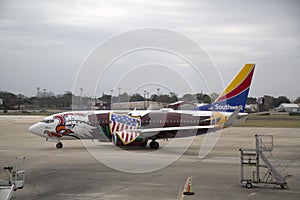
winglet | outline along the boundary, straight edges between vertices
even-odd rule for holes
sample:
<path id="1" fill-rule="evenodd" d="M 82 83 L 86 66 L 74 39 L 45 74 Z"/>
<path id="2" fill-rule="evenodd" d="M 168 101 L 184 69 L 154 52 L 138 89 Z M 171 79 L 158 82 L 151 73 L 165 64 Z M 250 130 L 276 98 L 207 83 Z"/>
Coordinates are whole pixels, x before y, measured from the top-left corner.
<path id="1" fill-rule="evenodd" d="M 241 104 L 240 106 L 238 106 L 234 112 L 233 112 L 225 123 L 224 125 L 224 129 L 226 127 L 232 126 L 236 120 L 239 113 L 242 108 Z"/>

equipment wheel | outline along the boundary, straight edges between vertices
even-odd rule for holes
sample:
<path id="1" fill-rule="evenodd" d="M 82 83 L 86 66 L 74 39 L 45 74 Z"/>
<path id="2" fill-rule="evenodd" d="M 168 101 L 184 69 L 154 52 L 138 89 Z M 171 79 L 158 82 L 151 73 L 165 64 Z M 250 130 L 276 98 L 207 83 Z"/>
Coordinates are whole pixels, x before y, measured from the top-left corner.
<path id="1" fill-rule="evenodd" d="M 159 143 L 155 141 L 151 141 L 149 146 L 150 146 L 151 149 L 158 149 L 159 147 Z"/>
<path id="2" fill-rule="evenodd" d="M 248 182 L 246 184 L 246 188 L 252 188 L 252 183 Z"/>
<path id="3" fill-rule="evenodd" d="M 63 146 L 64 145 L 60 142 L 56 144 L 56 148 L 59 149 L 61 149 Z"/>

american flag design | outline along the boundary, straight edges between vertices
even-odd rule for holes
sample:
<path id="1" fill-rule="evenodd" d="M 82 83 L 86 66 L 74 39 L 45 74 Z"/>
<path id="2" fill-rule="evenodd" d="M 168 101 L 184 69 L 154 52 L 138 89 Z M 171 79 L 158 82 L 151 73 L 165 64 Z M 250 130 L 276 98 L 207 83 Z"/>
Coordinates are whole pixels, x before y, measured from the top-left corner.
<path id="1" fill-rule="evenodd" d="M 124 145 L 127 145 L 132 142 L 136 140 L 136 138 L 138 138 L 140 134 L 141 133 L 136 132 L 124 131 L 119 131 L 121 132 L 116 132 L 116 136 L 117 134 L 118 136 Z"/>
<path id="2" fill-rule="evenodd" d="M 111 134 L 115 134 L 114 133 L 119 137 L 123 144 L 127 145 L 128 144 L 134 141 L 134 140 L 141 134 L 135 131 L 131 131 L 129 130 L 134 130 L 140 127 L 141 125 L 141 119 L 138 117 L 133 117 L 126 114 L 122 114 L 110 113 L 110 130 Z"/>

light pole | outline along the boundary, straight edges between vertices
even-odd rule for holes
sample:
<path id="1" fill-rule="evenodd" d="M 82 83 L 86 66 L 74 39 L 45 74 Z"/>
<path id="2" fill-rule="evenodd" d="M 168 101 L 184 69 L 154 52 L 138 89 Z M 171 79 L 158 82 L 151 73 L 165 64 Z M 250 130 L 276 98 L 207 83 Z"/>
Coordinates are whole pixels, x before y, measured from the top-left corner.
<path id="1" fill-rule="evenodd" d="M 45 110 L 45 103 L 46 93 L 46 89 L 43 89 L 43 110 Z"/>
<path id="2" fill-rule="evenodd" d="M 147 107 L 149 107 L 149 91 L 147 91 L 147 101 L 148 99 L 147 103 Z"/>
<path id="3" fill-rule="evenodd" d="M 95 94 L 94 96 L 94 109 L 92 110 L 96 110 L 97 98 Z"/>
<path id="4" fill-rule="evenodd" d="M 148 91 L 144 90 L 144 110 L 146 110 L 146 96 L 147 92 Z"/>
<path id="5" fill-rule="evenodd" d="M 113 91 L 115 90 L 111 89 L 110 92 L 111 92 L 110 103 L 110 109 L 112 109 L 113 98 L 112 94 L 113 96 Z"/>
<path id="6" fill-rule="evenodd" d="M 82 88 L 80 88 L 80 93 L 79 106 L 80 111 L 82 108 L 82 98 L 84 89 Z"/>
<path id="7" fill-rule="evenodd" d="M 118 96 L 119 104 L 119 111 L 120 109 L 120 96 L 121 88 L 117 88 L 119 89 L 119 98 Z"/>
<path id="8" fill-rule="evenodd" d="M 36 100 L 37 104 L 36 106 L 37 106 L 38 109 L 39 105 L 39 97 L 40 89 L 41 88 L 37 87 L 37 102 Z"/>

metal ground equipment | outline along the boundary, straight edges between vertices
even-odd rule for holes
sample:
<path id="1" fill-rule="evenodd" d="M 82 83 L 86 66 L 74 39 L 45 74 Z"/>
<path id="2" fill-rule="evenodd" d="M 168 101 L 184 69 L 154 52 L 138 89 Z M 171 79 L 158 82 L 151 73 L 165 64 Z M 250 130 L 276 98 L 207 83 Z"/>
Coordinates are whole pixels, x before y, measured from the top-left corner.
<path id="1" fill-rule="evenodd" d="M 241 183 L 244 184 L 248 188 L 252 188 L 253 184 L 260 184 L 269 185 L 267 184 L 279 185 L 282 189 L 287 188 L 287 184 L 286 179 L 292 176 L 287 171 L 273 155 L 272 153 L 273 147 L 273 135 L 255 135 L 255 149 L 245 149 L 241 148 L 239 149 L 240 153 L 240 157 L 241 169 L 240 168 Z M 249 169 L 251 170 L 249 175 Z"/>
<path id="2" fill-rule="evenodd" d="M 25 179 L 25 169 L 24 167 L 25 157 L 23 156 L 19 157 L 15 157 L 17 158 L 13 161 L 6 159 L 1 158 L 1 163 L 1 167 L 3 171 L 0 171 L 0 200 L 9 200 L 12 196 L 14 191 L 18 189 L 22 189 L 24 187 Z M 6 164 L 3 167 L 2 165 Z"/>

